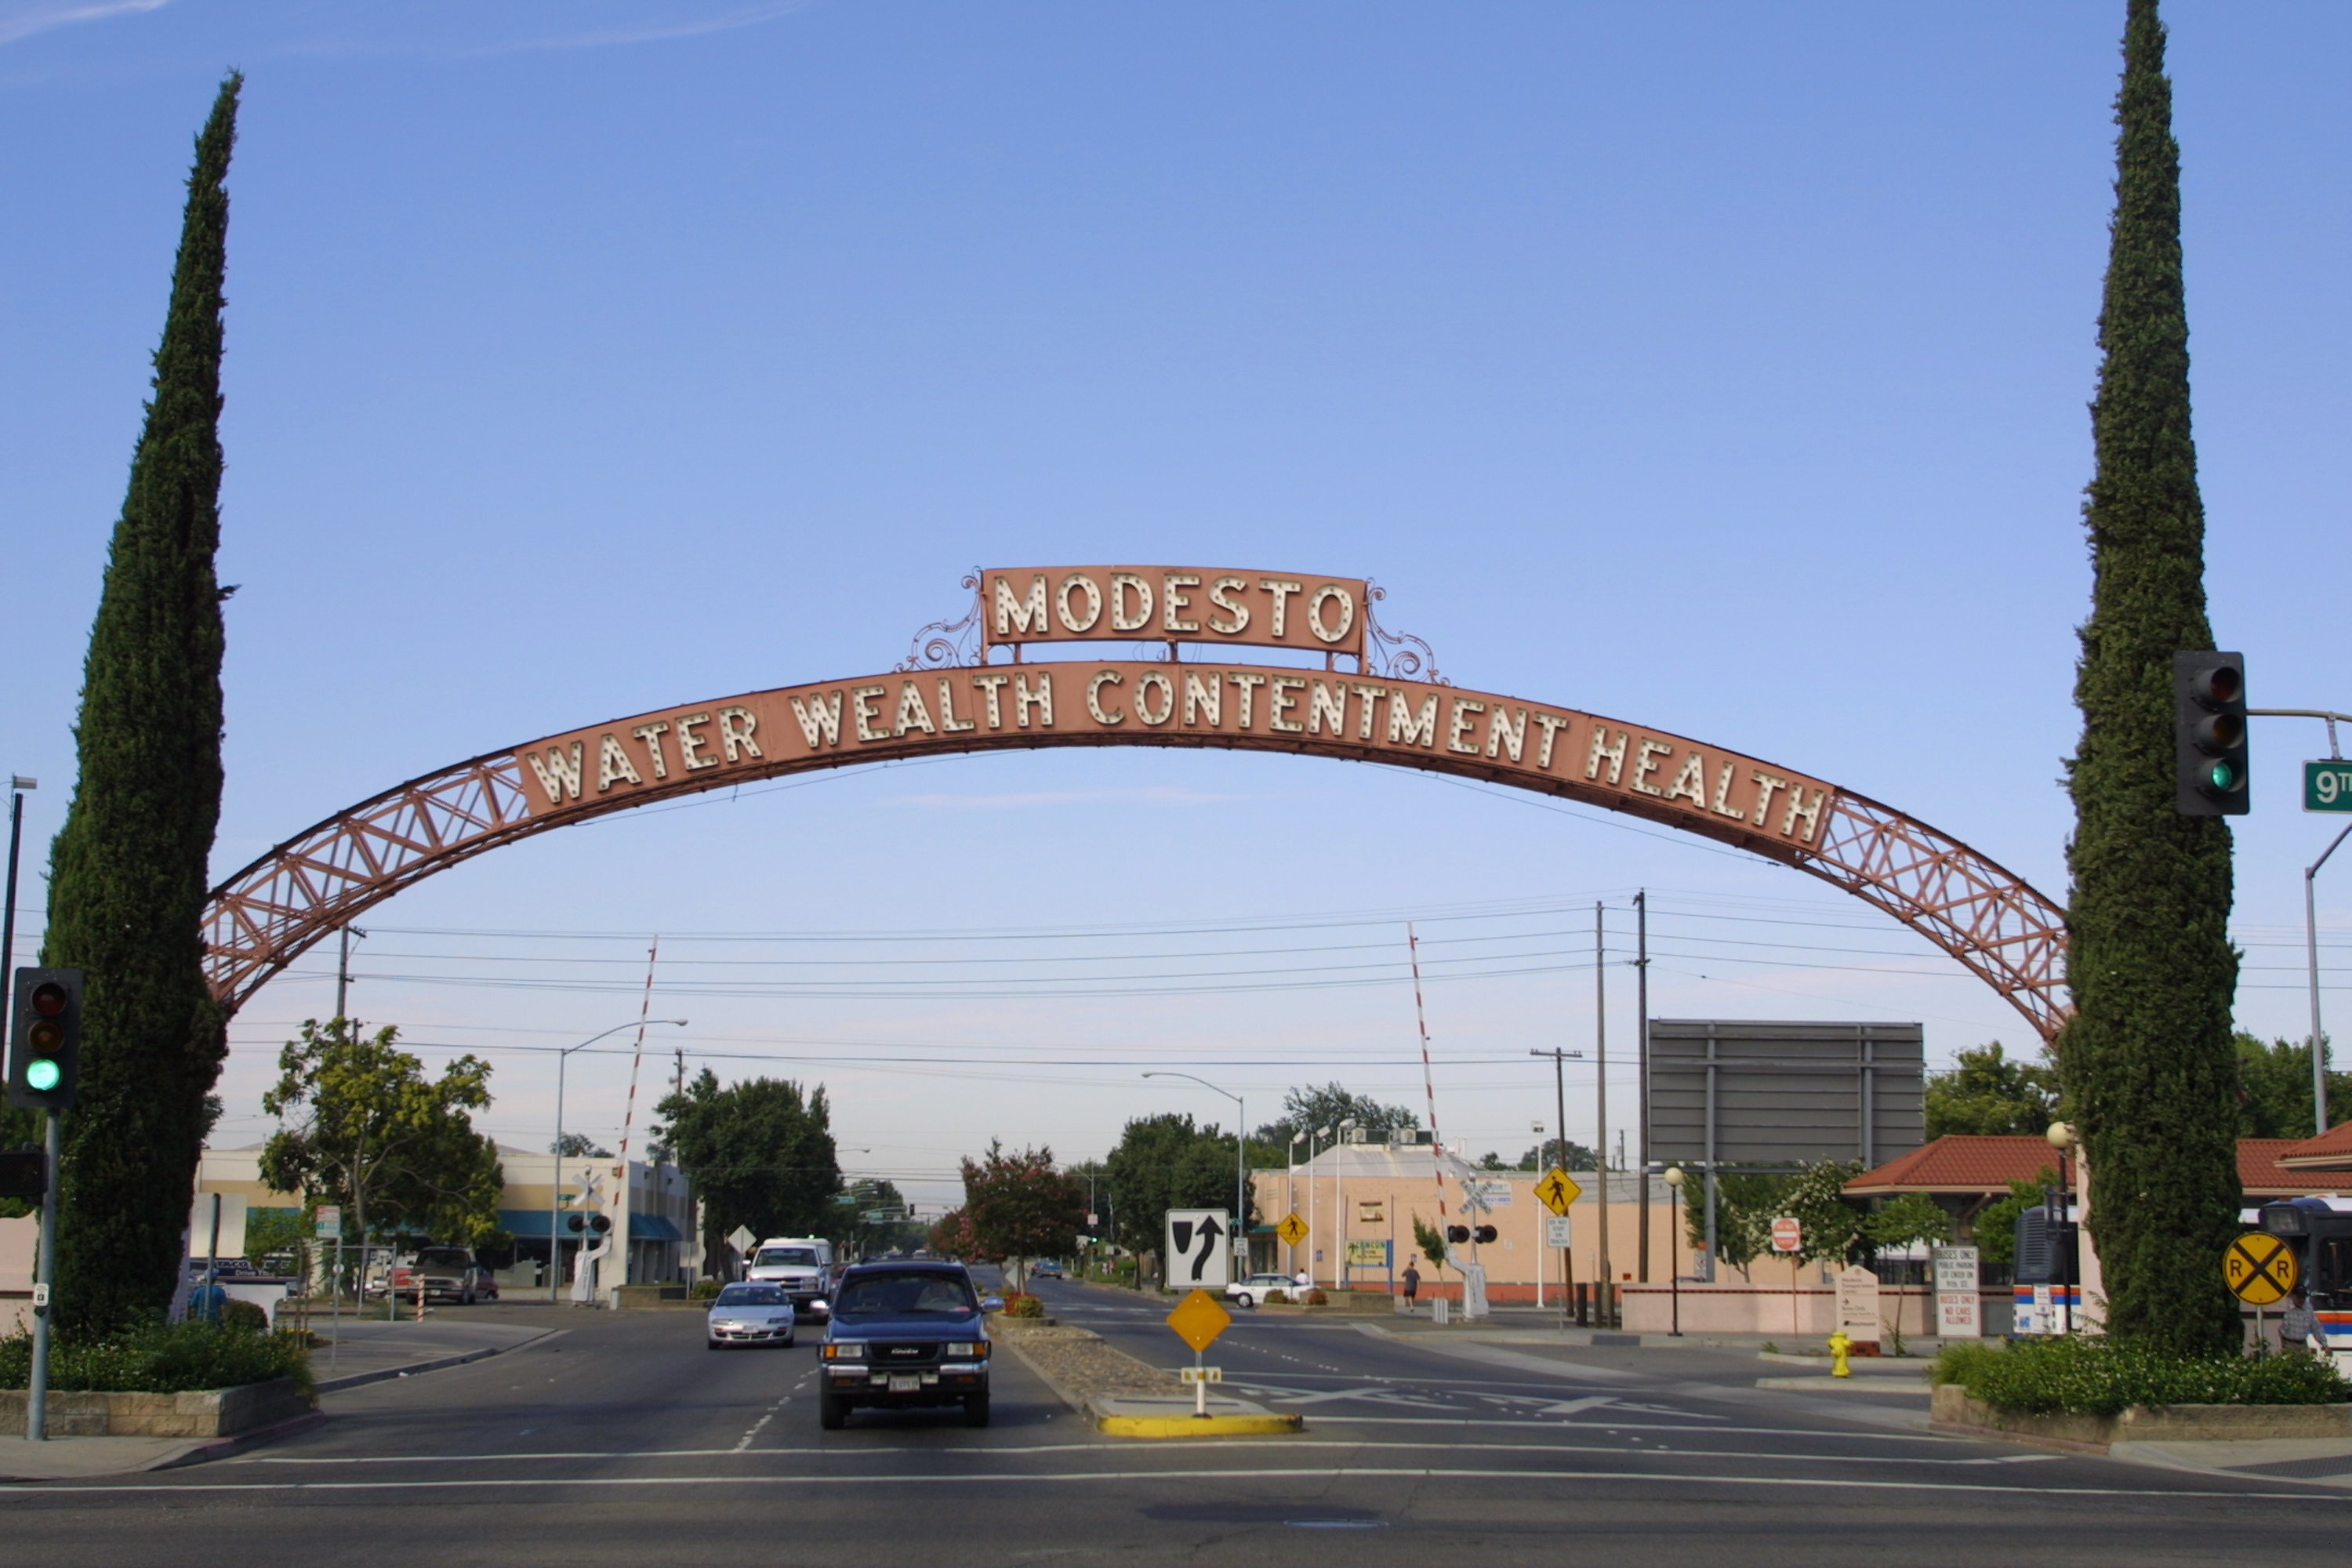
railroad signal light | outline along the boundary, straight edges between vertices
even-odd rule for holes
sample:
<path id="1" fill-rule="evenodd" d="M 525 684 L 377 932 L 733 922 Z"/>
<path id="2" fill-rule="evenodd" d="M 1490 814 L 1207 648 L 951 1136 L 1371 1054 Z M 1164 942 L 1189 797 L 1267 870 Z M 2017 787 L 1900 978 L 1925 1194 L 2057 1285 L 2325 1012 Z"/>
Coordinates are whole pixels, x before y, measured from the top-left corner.
<path id="1" fill-rule="evenodd" d="M 1473 1236 L 1475 1241 L 1482 1245 L 1496 1243 L 1498 1235 L 1497 1227 L 1491 1225 L 1482 1225 L 1475 1227 Z"/>
<path id="2" fill-rule="evenodd" d="M 72 1107 L 78 1100 L 83 978 L 79 970 L 26 967 L 16 970 L 8 1066 L 7 1100 L 14 1106 L 56 1110 Z"/>
<path id="3" fill-rule="evenodd" d="M 566 1215 L 566 1227 L 572 1233 L 605 1234 L 613 1227 L 610 1216 L 603 1213 L 585 1214 L 575 1212 Z"/>
<path id="4" fill-rule="evenodd" d="M 1467 1226 L 1454 1225 L 1446 1227 L 1445 1237 L 1449 1244 L 1467 1244 L 1471 1239 L 1471 1230 Z"/>
<path id="5" fill-rule="evenodd" d="M 2173 657 L 2176 710 L 2176 809 L 2179 814 L 2195 816 L 2245 815 L 2250 805 L 2250 769 L 2243 656 L 2233 652 L 2179 651 Z"/>

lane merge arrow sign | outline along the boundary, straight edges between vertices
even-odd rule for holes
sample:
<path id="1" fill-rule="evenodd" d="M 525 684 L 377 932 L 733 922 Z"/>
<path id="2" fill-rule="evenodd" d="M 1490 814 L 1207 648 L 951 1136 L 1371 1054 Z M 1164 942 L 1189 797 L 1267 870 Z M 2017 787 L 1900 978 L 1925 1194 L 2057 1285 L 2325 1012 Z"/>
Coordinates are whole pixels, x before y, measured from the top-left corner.
<path id="1" fill-rule="evenodd" d="M 1169 1285 L 1177 1289 L 1221 1291 L 1231 1282 L 1230 1252 L 1222 1243 L 1232 1232 L 1229 1211 L 1200 1209 L 1166 1211 L 1165 1275 Z"/>

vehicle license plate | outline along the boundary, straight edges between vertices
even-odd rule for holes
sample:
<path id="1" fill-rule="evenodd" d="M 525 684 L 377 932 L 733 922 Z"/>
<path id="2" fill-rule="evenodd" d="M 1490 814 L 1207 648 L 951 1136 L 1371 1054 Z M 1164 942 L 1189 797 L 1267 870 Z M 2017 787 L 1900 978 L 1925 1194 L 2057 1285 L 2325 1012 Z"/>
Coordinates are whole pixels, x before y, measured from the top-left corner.
<path id="1" fill-rule="evenodd" d="M 894 1374 L 889 1375 L 888 1388 L 892 1393 L 919 1391 L 921 1385 L 919 1374 Z"/>

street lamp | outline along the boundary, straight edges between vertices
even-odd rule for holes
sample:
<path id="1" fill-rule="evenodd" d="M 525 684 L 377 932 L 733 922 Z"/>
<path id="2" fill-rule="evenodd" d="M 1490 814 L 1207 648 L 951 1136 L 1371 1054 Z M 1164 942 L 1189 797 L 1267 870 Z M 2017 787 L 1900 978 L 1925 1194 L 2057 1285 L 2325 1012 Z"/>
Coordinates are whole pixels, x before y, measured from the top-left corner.
<path id="1" fill-rule="evenodd" d="M 1686 1175 L 1679 1165 L 1670 1165 L 1662 1175 L 1670 1189 L 1670 1291 L 1672 1302 L 1672 1337 L 1679 1337 L 1679 1236 L 1683 1222 L 1678 1205 L 1682 1199 Z"/>
<path id="2" fill-rule="evenodd" d="M 2054 1121 L 2046 1131 L 2045 1139 L 2057 1153 L 2059 1184 L 2055 1197 L 2055 1215 L 2051 1215 L 2051 1200 L 2045 1192 L 2045 1228 L 2054 1237 L 2063 1237 L 2067 1244 L 2059 1250 L 2061 1277 L 2057 1289 L 2058 1311 L 2063 1315 L 2069 1335 L 2074 1330 L 2074 1307 L 2071 1297 L 2075 1233 L 2070 1220 L 2071 1205 L 2066 1163 L 2066 1151 L 2080 1144 L 2076 1130 L 2071 1123 Z"/>
<path id="3" fill-rule="evenodd" d="M 1225 1090 L 1195 1075 L 1174 1071 L 1148 1070 L 1142 1074 L 1146 1078 L 1171 1077 L 1187 1079 L 1234 1101 L 1236 1105 L 1236 1189 L 1234 1216 L 1234 1234 L 1245 1241 L 1243 1255 L 1246 1259 L 1247 1224 L 1245 1197 L 1246 1179 L 1246 1115 L 1242 1096 Z"/>
<path id="4" fill-rule="evenodd" d="M 1344 1189 L 1341 1167 L 1334 1164 L 1334 1246 L 1331 1249 L 1332 1286 L 1335 1289 L 1341 1288 L 1343 1271 L 1346 1267 L 1347 1238 L 1344 1203 Z M 1350 1117 L 1337 1122 L 1335 1142 L 1346 1142 L 1346 1134 L 1359 1126 L 1357 1119 Z"/>
<path id="5" fill-rule="evenodd" d="M 550 1304 L 559 1302 L 562 1274 L 560 1221 L 563 1129 L 564 1069 L 570 1055 L 605 1037 L 645 1024 L 646 1020 L 633 1020 L 605 1030 L 572 1046 L 560 1049 L 556 1119 L 556 1135 L 552 1149 L 553 1173 L 551 1190 L 550 1273 Z M 688 1019 L 669 1019 L 650 1021 L 676 1026 L 686 1026 Z"/>

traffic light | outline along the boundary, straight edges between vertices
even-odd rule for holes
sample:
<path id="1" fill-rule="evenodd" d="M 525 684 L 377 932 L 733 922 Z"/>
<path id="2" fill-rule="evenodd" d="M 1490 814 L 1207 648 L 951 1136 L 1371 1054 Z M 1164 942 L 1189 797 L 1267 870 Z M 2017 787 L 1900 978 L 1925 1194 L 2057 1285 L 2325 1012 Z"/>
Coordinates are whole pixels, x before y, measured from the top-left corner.
<path id="1" fill-rule="evenodd" d="M 1467 1244 L 1471 1239 L 1471 1232 L 1468 1226 L 1457 1225 L 1446 1226 L 1445 1238 L 1449 1244 Z"/>
<path id="2" fill-rule="evenodd" d="M 1497 1237 L 1497 1228 L 1491 1225 L 1484 1225 L 1475 1227 L 1474 1239 L 1481 1245 L 1496 1243 Z"/>
<path id="3" fill-rule="evenodd" d="M 26 967 L 16 970 L 11 1027 L 7 1097 L 11 1105 L 54 1110 L 72 1107 L 78 1100 L 83 977 L 79 970 Z"/>
<path id="4" fill-rule="evenodd" d="M 2179 651 L 2173 657 L 2176 710 L 2176 810 L 2184 816 L 2209 816 L 2246 814 L 2250 805 L 2247 713 L 2242 655 L 2224 652 Z"/>
<path id="5" fill-rule="evenodd" d="M 608 1233 L 613 1226 L 610 1216 L 603 1213 L 584 1214 L 574 1212 L 566 1216 L 567 1228 L 575 1234 L 583 1232 L 598 1235 Z"/>
<path id="6" fill-rule="evenodd" d="M 47 1165 L 45 1151 L 37 1146 L 0 1152 L 0 1198 L 38 1200 L 44 1196 L 47 1187 Z"/>

